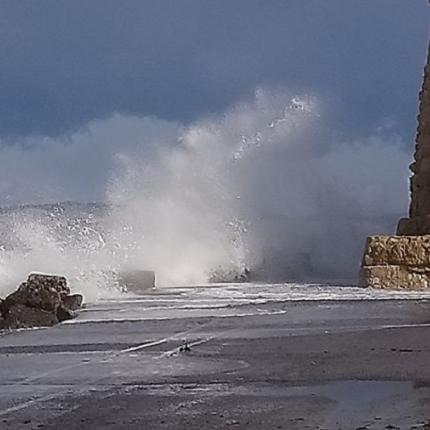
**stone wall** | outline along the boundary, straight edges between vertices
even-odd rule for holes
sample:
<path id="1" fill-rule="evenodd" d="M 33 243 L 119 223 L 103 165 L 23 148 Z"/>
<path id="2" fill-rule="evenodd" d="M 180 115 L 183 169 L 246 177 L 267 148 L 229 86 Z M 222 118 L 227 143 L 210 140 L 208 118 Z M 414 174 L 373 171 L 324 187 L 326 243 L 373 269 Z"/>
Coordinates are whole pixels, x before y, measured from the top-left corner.
<path id="1" fill-rule="evenodd" d="M 423 236 L 372 236 L 367 239 L 360 275 L 360 285 L 364 287 L 391 289 L 411 289 L 418 290 L 430 288 L 430 235 Z"/>

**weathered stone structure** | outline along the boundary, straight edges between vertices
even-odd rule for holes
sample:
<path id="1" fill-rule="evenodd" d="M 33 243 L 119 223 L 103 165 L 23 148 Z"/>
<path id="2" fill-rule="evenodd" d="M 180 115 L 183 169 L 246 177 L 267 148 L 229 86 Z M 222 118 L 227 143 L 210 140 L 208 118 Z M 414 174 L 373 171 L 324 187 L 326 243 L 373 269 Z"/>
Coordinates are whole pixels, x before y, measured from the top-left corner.
<path id="1" fill-rule="evenodd" d="M 430 44 L 424 73 L 424 78 L 420 97 L 418 123 L 414 161 L 410 167 L 413 175 L 410 181 L 411 200 L 408 218 L 400 219 L 396 236 L 374 236 L 367 239 L 360 275 L 360 284 L 365 287 L 403 289 L 425 289 L 430 288 L 430 62 Z"/>
<path id="2" fill-rule="evenodd" d="M 424 70 L 424 79 L 422 89 L 420 93 L 420 100 L 416 141 L 414 160 L 410 168 L 413 173 L 410 183 L 411 195 L 411 200 L 409 214 L 409 218 L 401 219 L 398 226 L 397 235 L 413 235 L 411 236 L 430 234 L 430 66 L 429 62 L 430 56 L 430 45 L 427 60 L 427 64 Z"/>
<path id="3" fill-rule="evenodd" d="M 390 289 L 415 289 L 422 290 L 430 287 L 430 235 L 424 235 L 422 236 L 372 236 L 367 239 L 360 276 L 360 284 L 367 287 Z"/>

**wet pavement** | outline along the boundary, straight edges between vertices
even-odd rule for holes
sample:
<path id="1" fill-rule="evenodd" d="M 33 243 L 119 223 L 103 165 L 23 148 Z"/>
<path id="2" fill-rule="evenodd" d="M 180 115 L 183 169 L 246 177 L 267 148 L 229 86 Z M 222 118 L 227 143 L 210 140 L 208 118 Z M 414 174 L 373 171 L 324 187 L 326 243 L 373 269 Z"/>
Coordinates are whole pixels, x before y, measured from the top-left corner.
<path id="1" fill-rule="evenodd" d="M 14 332 L 0 335 L 0 429 L 12 429 L 246 429 L 430 429 L 430 303 L 426 297 L 415 300 L 381 296 L 356 300 L 341 294 L 307 301 L 293 300 L 280 287 L 276 294 L 264 288 L 242 286 L 230 289 L 172 289 L 141 298 L 127 298 L 101 301 L 86 308 L 75 321 L 52 328 Z"/>

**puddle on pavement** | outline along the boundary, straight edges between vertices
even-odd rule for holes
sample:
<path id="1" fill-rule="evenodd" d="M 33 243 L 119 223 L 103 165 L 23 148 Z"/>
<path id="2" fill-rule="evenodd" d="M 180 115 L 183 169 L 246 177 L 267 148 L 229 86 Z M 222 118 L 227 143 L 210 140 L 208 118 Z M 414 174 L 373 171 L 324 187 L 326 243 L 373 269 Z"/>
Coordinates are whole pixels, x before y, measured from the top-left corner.
<path id="1" fill-rule="evenodd" d="M 169 386 L 167 391 L 165 386 L 148 388 L 148 394 L 157 395 L 181 395 L 187 397 L 198 398 L 200 402 L 211 402 L 216 398 L 231 396 L 232 404 L 238 403 L 246 404 L 243 399 L 255 399 L 249 403 L 261 405 L 263 411 L 268 404 L 285 409 L 286 418 L 303 424 L 303 428 L 367 430 L 388 429 L 424 430 L 430 428 L 430 410 L 429 406 L 430 392 L 430 387 L 421 385 L 406 381 L 367 381 L 348 380 L 325 383 L 321 385 L 301 386 L 290 386 L 283 384 L 258 383 L 241 385 L 219 384 L 200 384 Z M 313 411 L 308 415 L 298 413 L 295 417 L 290 417 L 292 408 L 302 412 L 306 410 Z"/>

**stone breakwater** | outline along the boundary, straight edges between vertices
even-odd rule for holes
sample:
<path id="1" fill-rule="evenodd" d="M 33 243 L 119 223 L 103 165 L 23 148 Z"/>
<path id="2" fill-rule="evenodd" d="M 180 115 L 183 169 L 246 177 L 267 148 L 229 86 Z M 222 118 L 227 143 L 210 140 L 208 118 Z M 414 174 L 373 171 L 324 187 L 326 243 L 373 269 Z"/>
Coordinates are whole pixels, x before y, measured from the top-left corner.
<path id="1" fill-rule="evenodd" d="M 26 282 L 22 283 L 15 292 L 12 293 L 3 300 L 0 299 L 0 329 L 12 329 L 51 326 L 63 321 L 73 318 L 76 314 L 73 312 L 82 306 L 83 298 L 80 294 L 71 295 L 70 288 L 68 287 L 66 278 L 61 276 L 38 274 L 30 274 Z"/>

